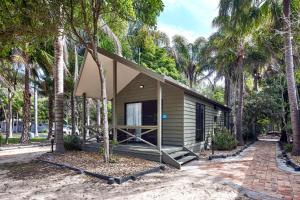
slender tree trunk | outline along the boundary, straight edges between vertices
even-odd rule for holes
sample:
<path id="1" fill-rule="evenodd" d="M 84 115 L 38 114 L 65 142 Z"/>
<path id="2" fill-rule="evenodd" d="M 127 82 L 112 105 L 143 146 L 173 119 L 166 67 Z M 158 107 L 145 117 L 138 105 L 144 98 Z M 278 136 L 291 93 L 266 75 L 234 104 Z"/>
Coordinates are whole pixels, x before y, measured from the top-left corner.
<path id="1" fill-rule="evenodd" d="M 20 143 L 27 143 L 29 140 L 30 121 L 30 100 L 31 96 L 29 86 L 30 71 L 28 63 L 26 67 L 25 65 L 24 85 L 23 100 L 24 98 L 23 115 L 23 127 L 22 134 L 20 139 Z"/>
<path id="2" fill-rule="evenodd" d="M 100 99 L 102 104 L 101 107 L 102 125 L 104 126 L 102 127 L 103 133 L 103 137 L 104 143 L 103 141 L 104 151 L 104 160 L 105 162 L 109 162 L 109 131 L 108 118 L 107 97 L 106 84 L 104 68 L 103 68 L 102 64 L 98 58 L 97 45 L 98 47 L 97 42 L 94 43 L 97 43 L 93 45 L 93 49 L 92 54 L 95 61 L 97 65 L 99 73 L 100 78 L 100 82 L 101 86 L 100 91 L 101 96 Z M 94 41 L 98 41 L 98 37 L 97 39 Z"/>
<path id="3" fill-rule="evenodd" d="M 48 114 L 48 129 L 49 127 L 47 139 L 50 139 L 53 134 L 53 121 L 54 117 L 53 108 L 54 110 L 53 105 L 54 102 L 53 98 L 52 91 L 49 91 L 48 98 L 48 111 L 49 109 Z"/>
<path id="4" fill-rule="evenodd" d="M 8 144 L 8 138 L 12 137 L 11 125 L 12 113 L 12 94 L 9 88 L 8 91 L 8 98 L 7 113 L 5 121 L 6 120 L 5 130 L 6 132 L 6 138 L 5 143 Z"/>
<path id="5" fill-rule="evenodd" d="M 293 60 L 292 41 L 291 26 L 290 17 L 290 0 L 284 0 L 283 3 L 284 19 L 285 33 L 284 37 L 285 49 L 285 53 L 286 75 L 288 91 L 288 95 L 290 108 L 291 121 L 293 134 L 293 147 L 292 154 L 295 155 L 300 155 L 300 124 L 299 113 L 297 97 L 297 91 L 294 74 L 294 65 Z"/>
<path id="6" fill-rule="evenodd" d="M 238 62 L 238 70 L 239 74 L 238 83 L 238 103 L 236 121 L 236 137 L 238 141 L 239 145 L 244 145 L 242 124 L 243 120 L 243 108 L 244 84 L 243 65 L 243 55 L 244 57 L 243 48 L 241 44 L 241 48 L 239 53 Z"/>
<path id="7" fill-rule="evenodd" d="M 9 137 L 11 138 L 13 136 L 12 123 L 12 117 L 13 119 L 12 110 L 12 95 L 10 91 L 9 90 L 9 95 L 8 110 L 8 129 Z"/>
<path id="8" fill-rule="evenodd" d="M 19 112 L 17 109 L 16 116 L 16 121 L 17 119 L 16 126 L 16 133 L 20 132 L 19 131 Z"/>
<path id="9" fill-rule="evenodd" d="M 189 84 L 190 88 L 193 88 L 193 81 L 192 77 L 189 77 Z"/>
<path id="10" fill-rule="evenodd" d="M 76 103 L 77 105 L 76 98 L 74 95 L 73 90 L 71 93 L 71 117 L 72 123 L 71 121 L 72 125 L 72 135 L 75 135 L 76 131 L 76 121 L 78 121 L 74 118 L 76 118 L 76 113 L 78 113 L 74 110 L 77 108 Z M 78 61 L 76 45 L 74 45 L 74 55 L 75 59 L 74 74 L 74 81 L 73 79 L 74 86 L 77 80 L 78 74 Z"/>
<path id="11" fill-rule="evenodd" d="M 100 126 L 101 124 L 101 101 L 99 100 L 97 100 L 97 125 Z"/>
<path id="12" fill-rule="evenodd" d="M 34 131 L 34 133 L 35 137 L 39 137 L 38 128 L 38 94 L 37 89 L 35 84 L 34 89 L 34 128 L 35 126 Z"/>
<path id="13" fill-rule="evenodd" d="M 64 69 L 63 48 L 64 38 L 63 34 L 63 30 L 64 29 L 60 28 L 54 42 L 55 60 L 55 75 L 54 79 L 55 83 L 55 107 L 54 112 L 55 118 L 54 116 L 55 124 L 55 140 L 56 144 L 55 147 L 55 151 L 58 152 L 62 153 L 65 151 L 64 147 L 63 134 L 63 130 L 64 108 Z"/>

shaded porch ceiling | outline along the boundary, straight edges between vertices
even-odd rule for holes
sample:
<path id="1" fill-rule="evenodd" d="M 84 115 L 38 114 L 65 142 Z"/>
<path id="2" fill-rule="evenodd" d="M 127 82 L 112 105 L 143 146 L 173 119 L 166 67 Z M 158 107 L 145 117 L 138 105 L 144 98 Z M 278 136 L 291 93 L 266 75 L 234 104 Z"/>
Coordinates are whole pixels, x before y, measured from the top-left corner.
<path id="1" fill-rule="evenodd" d="M 128 85 L 135 77 L 141 73 L 146 74 L 151 77 L 164 82 L 164 77 L 155 73 L 150 70 L 141 67 L 134 63 L 114 54 L 112 54 L 102 49 L 98 49 L 98 57 L 102 64 L 104 68 L 105 72 L 106 84 L 108 100 L 113 99 L 113 78 L 114 60 L 116 61 L 117 67 L 117 94 Z M 83 64 L 81 68 L 77 82 L 75 86 L 74 91 L 75 96 L 81 96 L 85 93 L 88 98 L 100 99 L 101 94 L 100 91 L 100 78 L 98 68 L 95 62 L 90 54 L 86 52 Z"/>

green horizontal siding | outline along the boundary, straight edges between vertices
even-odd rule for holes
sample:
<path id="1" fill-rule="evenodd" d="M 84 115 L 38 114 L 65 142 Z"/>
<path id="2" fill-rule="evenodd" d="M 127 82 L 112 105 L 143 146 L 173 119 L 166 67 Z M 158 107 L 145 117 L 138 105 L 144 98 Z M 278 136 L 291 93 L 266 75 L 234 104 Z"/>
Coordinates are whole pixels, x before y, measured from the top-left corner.
<path id="1" fill-rule="evenodd" d="M 163 114 L 167 114 L 168 118 L 161 121 L 163 126 L 162 131 L 162 144 L 169 145 L 183 145 L 183 98 L 184 94 L 182 90 L 168 84 L 162 83 Z M 117 96 L 116 106 L 117 118 L 118 125 L 124 125 L 124 121 L 125 117 L 124 108 L 125 103 L 130 102 L 134 102 L 150 100 L 157 100 L 157 81 L 147 76 L 140 74 L 125 87 Z M 140 85 L 144 85 L 143 89 L 138 88 Z"/>

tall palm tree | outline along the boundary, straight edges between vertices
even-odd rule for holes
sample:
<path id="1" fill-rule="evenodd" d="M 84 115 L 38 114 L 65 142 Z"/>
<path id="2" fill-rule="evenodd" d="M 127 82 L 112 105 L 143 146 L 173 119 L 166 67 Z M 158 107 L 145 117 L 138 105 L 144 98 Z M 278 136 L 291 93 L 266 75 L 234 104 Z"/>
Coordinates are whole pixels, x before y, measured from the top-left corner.
<path id="1" fill-rule="evenodd" d="M 23 110 L 23 128 L 20 140 L 20 143 L 27 143 L 29 140 L 30 120 L 30 100 L 31 96 L 29 84 L 30 84 L 30 72 L 32 64 L 31 61 L 30 57 L 28 53 L 28 44 L 26 44 L 24 50 L 18 49 L 14 49 L 12 55 L 12 59 L 15 63 L 19 63 L 23 65 L 24 67 L 24 84 L 23 99 L 24 103 Z"/>
<path id="2" fill-rule="evenodd" d="M 30 101 L 31 95 L 29 86 L 30 78 L 30 69 L 28 64 L 26 67 L 25 65 L 24 83 L 23 102 L 24 100 L 23 113 L 23 127 L 22 134 L 20 139 L 20 143 L 27 143 L 29 140 L 30 121 Z"/>
<path id="3" fill-rule="evenodd" d="M 193 87 L 197 80 L 197 78 L 201 73 L 203 69 L 201 65 L 201 52 L 202 48 L 204 48 L 206 42 L 207 42 L 205 38 L 201 37 L 197 38 L 194 43 L 188 43 L 187 39 L 182 36 L 176 35 L 175 35 L 172 40 L 173 44 L 173 48 L 172 48 L 174 59 L 175 57 L 176 64 L 179 70 L 184 74 L 188 81 L 190 87 Z"/>
<path id="4" fill-rule="evenodd" d="M 288 94 L 290 109 L 291 120 L 293 133 L 293 144 L 294 142 L 292 153 L 295 155 L 300 155 L 300 126 L 299 111 L 296 86 L 294 74 L 293 48 L 292 43 L 291 25 L 290 14 L 290 7 L 291 3 L 290 0 L 284 0 L 283 2 L 284 24 L 284 29 L 285 33 L 284 35 L 285 55 L 286 75 L 288 90 Z"/>
<path id="5" fill-rule="evenodd" d="M 256 22 L 259 16 L 257 11 L 259 7 L 251 1 L 229 0 L 220 0 L 219 7 L 219 15 L 214 19 L 213 24 L 220 29 L 226 30 L 231 36 L 236 38 L 236 43 L 230 46 L 235 46 L 236 59 L 237 67 L 236 69 L 238 73 L 237 86 L 238 91 L 237 96 L 238 103 L 236 115 L 236 124 L 235 129 L 236 133 L 236 137 L 240 145 L 244 144 L 242 130 L 244 95 L 244 68 L 245 48 L 245 44 L 247 43 L 249 36 L 254 29 L 255 26 L 257 25 Z"/>
<path id="6" fill-rule="evenodd" d="M 63 130 L 64 108 L 64 55 L 64 45 L 65 39 L 63 33 L 64 30 L 61 26 L 58 30 L 58 31 L 57 35 L 54 41 L 55 66 L 54 75 L 54 79 L 55 93 L 54 97 L 55 101 L 54 108 L 55 132 L 55 139 L 56 143 L 55 150 L 57 152 L 63 153 L 65 151 L 64 147 L 63 134 Z"/>

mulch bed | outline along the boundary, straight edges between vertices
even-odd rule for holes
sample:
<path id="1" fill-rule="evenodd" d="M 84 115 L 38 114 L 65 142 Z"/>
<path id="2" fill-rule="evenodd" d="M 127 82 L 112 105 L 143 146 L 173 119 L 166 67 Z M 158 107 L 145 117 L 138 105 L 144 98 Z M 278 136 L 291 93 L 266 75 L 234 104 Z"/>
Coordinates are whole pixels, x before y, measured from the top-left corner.
<path id="1" fill-rule="evenodd" d="M 212 154 L 212 150 L 204 150 L 200 152 L 199 157 L 203 159 L 208 159 L 210 160 L 218 158 L 223 158 L 235 156 L 239 155 L 242 151 L 249 147 L 250 145 L 254 143 L 255 142 L 250 142 L 242 146 L 238 146 L 234 149 L 230 150 L 214 150 L 214 154 Z"/>
<path id="2" fill-rule="evenodd" d="M 63 154 L 51 153 L 45 154 L 37 159 L 50 163 L 60 165 L 63 167 L 65 166 L 72 170 L 79 171 L 82 173 L 103 179 L 109 180 L 110 179 L 114 179 L 117 183 L 121 183 L 131 179 L 134 180 L 139 176 L 149 173 L 158 171 L 162 168 L 160 163 L 155 162 L 132 157 L 128 156 L 118 155 L 113 155 L 115 162 L 105 163 L 103 159 L 99 154 L 94 152 L 74 151 L 69 151 Z"/>

